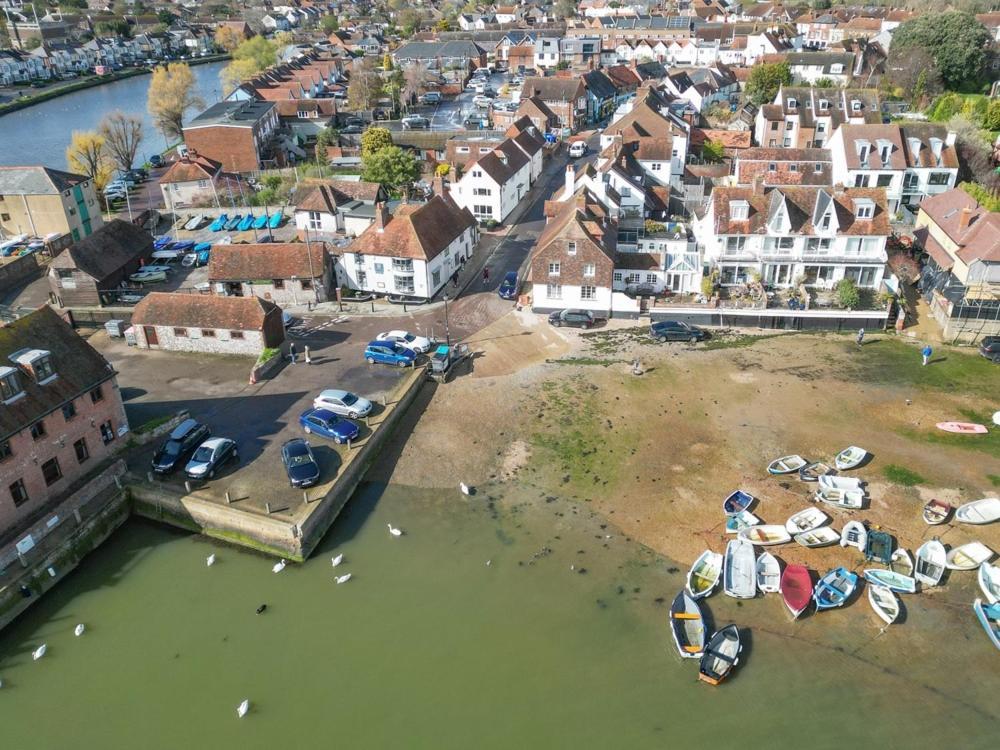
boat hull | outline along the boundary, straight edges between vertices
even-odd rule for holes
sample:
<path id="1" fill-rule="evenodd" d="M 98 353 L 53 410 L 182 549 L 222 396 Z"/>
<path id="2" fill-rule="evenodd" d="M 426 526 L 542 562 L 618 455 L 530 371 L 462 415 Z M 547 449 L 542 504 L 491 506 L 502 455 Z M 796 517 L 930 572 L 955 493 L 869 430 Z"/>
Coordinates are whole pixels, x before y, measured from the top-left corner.
<path id="1" fill-rule="evenodd" d="M 682 658 L 700 658 L 704 651 L 706 638 L 703 615 L 696 600 L 685 591 L 681 591 L 675 598 L 671 606 L 670 613 L 671 630 L 678 653 Z"/>
<path id="2" fill-rule="evenodd" d="M 946 568 L 947 557 L 944 545 L 936 540 L 930 540 L 917 549 L 914 567 L 914 578 L 924 586 L 936 586 L 940 581 Z"/>
<path id="3" fill-rule="evenodd" d="M 712 685 L 718 685 L 728 677 L 739 662 L 739 655 L 742 649 L 739 631 L 735 625 L 729 625 L 713 634 L 709 641 L 699 667 L 699 679 Z"/>
<path id="4" fill-rule="evenodd" d="M 729 596 L 736 598 L 754 598 L 756 594 L 756 559 L 752 544 L 744 540 L 732 540 L 727 545 L 723 568 L 724 592 Z"/>
<path id="5" fill-rule="evenodd" d="M 812 598 L 813 586 L 811 575 L 806 567 L 798 565 L 788 565 L 782 573 L 780 584 L 782 596 L 785 604 L 794 618 L 798 618 L 808 606 Z"/>
<path id="6" fill-rule="evenodd" d="M 688 574 L 686 587 L 688 592 L 693 598 L 698 599 L 708 596 L 716 587 L 721 576 L 723 561 L 723 554 L 706 550 L 695 562 Z"/>

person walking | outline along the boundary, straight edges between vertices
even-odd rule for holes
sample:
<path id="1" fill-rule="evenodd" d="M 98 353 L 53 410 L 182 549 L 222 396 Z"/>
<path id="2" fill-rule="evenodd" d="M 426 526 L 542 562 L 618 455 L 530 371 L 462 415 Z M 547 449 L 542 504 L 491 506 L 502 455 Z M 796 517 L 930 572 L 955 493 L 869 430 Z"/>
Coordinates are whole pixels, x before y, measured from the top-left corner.
<path id="1" fill-rule="evenodd" d="M 922 349 L 922 365 L 926 366 L 929 362 L 933 352 L 932 347 L 928 344 Z"/>
<path id="2" fill-rule="evenodd" d="M 291 342 L 289 346 L 289 356 L 291 364 L 296 364 L 296 350 L 294 342 Z"/>
<path id="3" fill-rule="evenodd" d="M 489 281 L 489 269 L 485 267 L 484 266 L 483 273 L 483 284 L 486 285 Z"/>
<path id="4" fill-rule="evenodd" d="M 858 348 L 862 347 L 865 335 L 865 331 L 863 327 L 858 330 L 856 341 Z"/>

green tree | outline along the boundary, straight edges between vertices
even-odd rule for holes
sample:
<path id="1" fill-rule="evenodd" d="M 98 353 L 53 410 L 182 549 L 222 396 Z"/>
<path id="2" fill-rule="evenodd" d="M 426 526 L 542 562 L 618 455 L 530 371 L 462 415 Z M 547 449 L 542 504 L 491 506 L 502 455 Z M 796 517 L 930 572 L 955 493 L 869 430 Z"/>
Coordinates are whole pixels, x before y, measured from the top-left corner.
<path id="1" fill-rule="evenodd" d="M 363 158 L 362 179 L 366 181 L 379 183 L 392 191 L 408 185 L 418 179 L 420 172 L 419 166 L 413 156 L 399 147 L 392 145 L 370 154 Z"/>
<path id="2" fill-rule="evenodd" d="M 989 32 L 972 14 L 958 11 L 924 13 L 900 25 L 893 33 L 892 49 L 894 53 L 901 54 L 910 49 L 920 49 L 932 54 L 945 85 L 954 89 L 976 83 L 983 72 L 987 56 L 987 47 L 991 39 Z"/>
<path id="3" fill-rule="evenodd" d="M 787 61 L 777 63 L 765 64 L 757 64 L 751 70 L 745 89 L 747 95 L 754 104 L 758 106 L 773 101 L 781 86 L 791 84 L 792 78 L 790 66 Z"/>
<path id="4" fill-rule="evenodd" d="M 383 149 L 394 145 L 392 135 L 390 131 L 383 127 L 370 127 L 361 135 L 361 155 L 362 159 Z"/>
<path id="5" fill-rule="evenodd" d="M 221 72 L 220 77 L 224 88 L 229 89 L 276 64 L 278 59 L 278 52 L 281 42 L 277 38 L 270 40 L 258 35 L 243 41 L 232 51 L 232 62 Z"/>
<path id="6" fill-rule="evenodd" d="M 701 154 L 703 159 L 710 163 L 716 163 L 721 162 L 724 154 L 723 143 L 710 140 L 706 140 L 703 145 Z"/>
<path id="7" fill-rule="evenodd" d="M 157 16 L 161 24 L 163 24 L 169 27 L 177 18 L 177 16 L 168 10 L 164 9 L 157 12 Z"/>
<path id="8" fill-rule="evenodd" d="M 853 280 L 846 278 L 840 280 L 837 284 L 836 290 L 839 302 L 842 307 L 849 309 L 854 309 L 858 307 L 860 303 L 860 294 L 856 284 Z"/>
<path id="9" fill-rule="evenodd" d="M 986 129 L 992 131 L 1000 130 L 1000 99 L 994 99 L 989 101 L 987 109 L 983 117 L 982 126 Z"/>
<path id="10" fill-rule="evenodd" d="M 387 72 L 393 70 L 393 63 L 391 55 L 388 53 L 384 53 L 382 60 L 382 68 Z"/>
<path id="11" fill-rule="evenodd" d="M 326 127 L 318 134 L 315 149 L 316 161 L 321 164 L 327 164 L 329 160 L 327 153 L 328 147 L 338 145 L 339 139 L 338 132 L 335 128 Z"/>
<path id="12" fill-rule="evenodd" d="M 443 18 L 437 22 L 436 26 L 436 30 L 440 32 L 446 32 L 451 30 L 451 24 L 447 18 Z"/>
<path id="13" fill-rule="evenodd" d="M 323 17 L 320 23 L 322 30 L 328 35 L 340 29 L 339 21 L 336 15 L 329 14 Z"/>

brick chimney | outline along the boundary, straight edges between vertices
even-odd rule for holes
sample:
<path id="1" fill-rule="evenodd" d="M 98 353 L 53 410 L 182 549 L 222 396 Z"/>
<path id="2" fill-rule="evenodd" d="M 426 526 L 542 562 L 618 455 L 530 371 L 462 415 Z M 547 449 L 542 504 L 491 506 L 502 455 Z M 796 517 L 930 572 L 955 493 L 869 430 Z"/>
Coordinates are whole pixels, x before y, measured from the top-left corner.
<path id="1" fill-rule="evenodd" d="M 435 175 L 432 181 L 432 188 L 433 194 L 444 197 L 445 195 L 444 178 L 440 175 Z"/>
<path id="2" fill-rule="evenodd" d="M 763 195 L 764 191 L 765 175 L 763 174 L 758 174 L 754 176 L 752 189 L 754 195 Z"/>
<path id="3" fill-rule="evenodd" d="M 565 193 L 567 197 L 573 194 L 575 187 L 575 168 L 573 164 L 568 164 L 566 168 L 565 179 Z"/>
<path id="4" fill-rule="evenodd" d="M 383 232 L 385 227 L 389 220 L 389 214 L 385 202 L 378 202 L 375 206 L 375 222 L 376 228 L 379 233 Z"/>
<path id="5" fill-rule="evenodd" d="M 958 226 L 958 231 L 963 232 L 967 230 L 971 221 L 973 209 L 969 207 L 964 207 L 961 211 Z"/>

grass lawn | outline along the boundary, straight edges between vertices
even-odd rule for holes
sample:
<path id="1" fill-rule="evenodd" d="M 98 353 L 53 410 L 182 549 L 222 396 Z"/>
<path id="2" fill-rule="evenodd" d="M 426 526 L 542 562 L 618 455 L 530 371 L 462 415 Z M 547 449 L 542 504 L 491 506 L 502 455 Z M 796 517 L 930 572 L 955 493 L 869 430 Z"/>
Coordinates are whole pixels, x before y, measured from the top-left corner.
<path id="1" fill-rule="evenodd" d="M 883 467 L 883 475 L 890 481 L 896 484 L 909 487 L 925 483 L 925 479 L 920 475 L 904 467 L 893 464 L 889 464 Z"/>
<path id="2" fill-rule="evenodd" d="M 1000 398 L 1000 367 L 975 353 L 968 354 L 952 349 L 936 349 L 928 366 L 922 366 L 921 345 L 917 343 L 909 344 L 897 339 L 882 337 L 870 341 L 859 351 L 850 343 L 851 357 L 845 357 L 842 363 L 854 376 L 869 382 L 886 384 L 911 385 L 922 388 L 958 392 L 977 393 L 982 396 L 994 395 Z"/>

